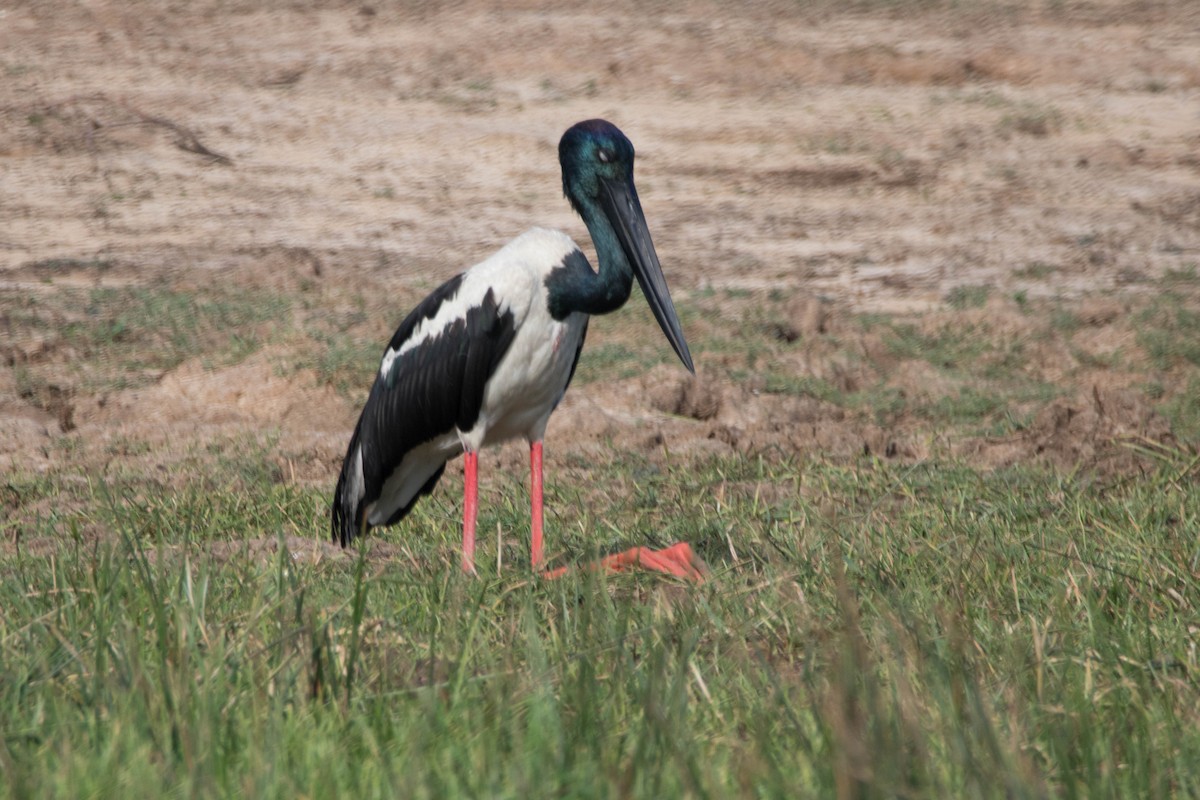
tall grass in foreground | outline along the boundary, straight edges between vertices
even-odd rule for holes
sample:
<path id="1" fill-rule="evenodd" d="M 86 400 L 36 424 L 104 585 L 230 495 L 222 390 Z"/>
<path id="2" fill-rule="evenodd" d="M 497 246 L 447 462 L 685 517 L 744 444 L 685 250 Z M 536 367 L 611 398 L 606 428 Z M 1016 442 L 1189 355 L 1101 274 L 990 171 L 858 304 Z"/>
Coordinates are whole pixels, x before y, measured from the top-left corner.
<path id="1" fill-rule="evenodd" d="M 87 490 L 80 511 L 4 523 L 6 534 L 58 542 L 33 553 L 8 546 L 0 560 L 0 785 L 12 797 L 165 796 L 319 797 L 800 797 L 1162 797 L 1200 794 L 1200 701 L 1196 653 L 1200 512 L 1195 459 L 1176 452 L 1154 476 L 1106 484 L 1029 469 L 979 473 L 957 464 L 817 463 L 738 457 L 662 471 L 639 459 L 594 468 L 587 481 L 625 494 L 609 513 L 587 512 L 569 488 L 553 485 L 552 544 L 582 560 L 600 549 L 681 537 L 693 542 L 715 571 L 710 584 L 693 588 L 656 577 L 576 574 L 555 583 L 536 580 L 515 566 L 467 580 L 455 570 L 456 526 L 436 497 L 385 538 L 407 545 L 408 557 L 293 558 L 281 541 L 274 555 L 228 542 L 295 534 L 324 537 L 320 493 L 265 482 L 251 491 L 203 488 L 167 496 L 115 487 Z M 484 502 L 481 530 L 505 528 L 517 565 L 524 563 L 524 505 Z M 18 487 L 25 496 L 52 491 L 31 478 Z"/>

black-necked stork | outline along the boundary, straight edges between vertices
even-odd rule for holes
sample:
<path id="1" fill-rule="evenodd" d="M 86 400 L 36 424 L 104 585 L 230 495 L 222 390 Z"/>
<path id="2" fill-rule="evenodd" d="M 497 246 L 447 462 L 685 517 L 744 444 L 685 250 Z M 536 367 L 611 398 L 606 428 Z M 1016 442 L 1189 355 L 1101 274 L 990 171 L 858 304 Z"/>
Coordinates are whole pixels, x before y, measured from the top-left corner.
<path id="1" fill-rule="evenodd" d="M 378 374 L 349 444 L 332 503 L 332 536 L 344 546 L 371 526 L 395 524 L 409 512 L 419 497 L 432 492 L 449 459 L 463 453 L 465 480 L 462 566 L 474 572 L 478 451 L 485 446 L 523 436 L 530 444 L 533 566 L 542 562 L 542 440 L 551 414 L 562 399 L 578 363 L 590 315 L 610 313 L 627 302 L 635 276 L 661 328 L 687 370 L 695 370 L 643 213 L 633 181 L 634 147 L 617 127 L 603 120 L 587 120 L 570 127 L 560 139 L 559 154 L 565 195 L 588 229 L 600 262 L 595 272 L 578 246 L 565 233 L 533 227 L 485 260 L 446 282 L 415 307 L 395 332 L 381 360 Z"/>

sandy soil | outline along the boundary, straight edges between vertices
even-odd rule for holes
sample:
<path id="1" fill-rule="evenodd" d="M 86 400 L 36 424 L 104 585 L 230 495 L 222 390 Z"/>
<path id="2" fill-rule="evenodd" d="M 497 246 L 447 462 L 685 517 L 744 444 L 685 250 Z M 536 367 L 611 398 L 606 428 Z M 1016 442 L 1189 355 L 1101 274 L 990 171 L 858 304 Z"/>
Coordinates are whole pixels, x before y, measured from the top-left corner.
<path id="1" fill-rule="evenodd" d="M 1065 397 L 1033 409 L 1037 423 L 1021 436 L 948 441 L 920 420 L 873 421 L 812 397 L 765 393 L 751 380 L 733 380 L 718 355 L 701 361 L 698 382 L 668 364 L 629 379 L 575 387 L 551 427 L 549 459 L 612 445 L 700 453 L 769 447 L 918 459 L 942 451 L 990 465 L 1047 457 L 1064 466 L 1113 462 L 1112 441 L 1125 435 L 1162 441 L 1172 434 L 1127 373 L 1084 369 L 1074 350 L 1032 335 L 1034 324 L 1006 297 L 1059 298 L 1084 319 L 1083 346 L 1111 354 L 1130 344 L 1129 308 L 1167 271 L 1192 269 L 1200 256 L 1200 8 L 1184 0 L 982 0 L 965 10 L 940 2 L 603 3 L 543 10 L 533 3 L 115 2 L 16 2 L 0 8 L 0 391 L 0 465 L 34 471 L 61 465 L 54 437 L 72 436 L 80 460 L 164 463 L 206 437 L 279 431 L 282 477 L 330 484 L 357 411 L 355 402 L 302 369 L 280 374 L 278 345 L 227 368 L 195 358 L 135 389 L 92 391 L 72 379 L 73 355 L 50 335 L 22 328 L 17 312 L 24 300 L 74 286 L 159 285 L 295 292 L 315 285 L 320 302 L 342 309 L 368 298 L 367 333 L 382 342 L 413 299 L 533 224 L 561 227 L 582 241 L 586 232 L 563 201 L 554 149 L 561 131 L 579 119 L 602 115 L 620 125 L 638 146 L 638 188 L 677 298 L 729 297 L 730 313 L 698 324 L 699 335 L 731 336 L 770 292 L 787 297 L 781 335 L 812 344 L 787 351 L 794 370 L 850 389 L 867 378 L 844 357 L 848 341 L 902 391 L 937 391 L 938 375 L 921 362 L 892 360 L 851 316 L 868 312 L 915 315 L 921 325 L 977 324 L 995 336 L 1025 337 L 1040 373 L 1063 382 Z M 985 287 L 993 301 L 964 313 L 947 308 L 956 287 Z M 15 371 L 24 365 L 51 376 L 37 392 L 20 391 Z M 602 319 L 593 325 L 589 348 L 620 334 Z M 112 443 L 140 441 L 125 457 Z"/>

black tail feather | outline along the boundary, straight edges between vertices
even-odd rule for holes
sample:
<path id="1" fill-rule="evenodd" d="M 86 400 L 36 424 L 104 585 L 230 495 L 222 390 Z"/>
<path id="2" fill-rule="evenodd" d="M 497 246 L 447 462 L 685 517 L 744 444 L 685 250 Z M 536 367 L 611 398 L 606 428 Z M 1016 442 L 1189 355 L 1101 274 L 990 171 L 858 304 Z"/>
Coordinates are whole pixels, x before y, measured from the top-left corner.
<path id="1" fill-rule="evenodd" d="M 350 476 L 355 467 L 356 454 L 359 444 L 360 428 L 356 427 L 343 462 L 331 507 L 331 536 L 333 541 L 346 548 L 363 528 L 363 496 L 358 492 L 352 492 Z"/>

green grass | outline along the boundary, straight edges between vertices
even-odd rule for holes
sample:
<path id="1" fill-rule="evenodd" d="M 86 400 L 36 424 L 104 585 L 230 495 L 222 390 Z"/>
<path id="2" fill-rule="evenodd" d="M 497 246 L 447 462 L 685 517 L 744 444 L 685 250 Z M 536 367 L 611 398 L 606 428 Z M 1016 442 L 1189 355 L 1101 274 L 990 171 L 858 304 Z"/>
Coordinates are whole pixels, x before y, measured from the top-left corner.
<path id="1" fill-rule="evenodd" d="M 564 446 L 547 485 L 547 546 L 556 563 L 580 563 L 626 547 L 688 541 L 713 569 L 709 583 L 695 587 L 648 575 L 601 576 L 579 571 L 552 583 L 529 574 L 525 477 L 483 469 L 478 579 L 458 573 L 459 497 L 454 474 L 399 527 L 371 535 L 364 555 L 323 550 L 330 487 L 289 484 L 278 466 L 282 438 L 265 431 L 177 444 L 166 471 L 144 465 L 147 443 L 124 435 L 94 445 L 78 433 L 48 438 L 45 471 L 16 469 L 0 481 L 0 796 L 495 797 L 1168 797 L 1200 795 L 1200 671 L 1194 646 L 1200 603 L 1197 366 L 1188 349 L 1194 314 L 1190 273 L 1178 273 L 1130 319 L 1137 345 L 1090 369 L 1133 370 L 1175 433 L 1175 445 L 1125 438 L 1144 470 L 1111 475 L 1054 470 L 1034 462 L 1000 470 L 954 460 L 937 441 L 1015 434 L 1070 383 L 1048 383 L 1030 361 L 1040 335 L 1071 344 L 1089 325 L 1054 302 L 1029 302 L 1027 331 L 995 331 L 972 316 L 833 318 L 828 332 L 784 342 L 783 294 L 680 298 L 699 364 L 719 378 L 769 394 L 815 397 L 885 426 L 898 423 L 930 437 L 932 454 L 918 463 L 783 452 L 675 455 L 613 447 L 603 456 Z M 60 348 L 14 372 L 15 391 L 34 390 L 48 368 L 78 368 L 65 387 L 82 393 L 193 357 L 226 365 L 265 335 L 292 347 L 280 370 L 301 366 L 347 394 L 365 391 L 379 356 L 381 307 L 350 296 L 328 304 L 250 292 L 63 289 L 63 295 L 6 298 L 7 320 Z M 635 376 L 672 357 L 644 308 L 633 306 L 596 328 L 575 385 Z M 917 360 L 931 365 L 943 390 L 930 396 L 895 388 L 888 379 Z M 852 382 L 819 379 L 798 354 L 815 364 L 844 364 Z M 957 299 L 969 309 L 984 295 L 967 292 Z"/>
<path id="2" fill-rule="evenodd" d="M 192 357 L 203 357 L 209 366 L 225 366 L 237 363 L 261 347 L 261 329 L 285 320 L 290 304 L 278 294 L 234 288 L 208 288 L 202 291 L 138 287 L 83 289 L 56 286 L 53 294 L 13 297 L 0 295 L 6 318 L 16 330 L 38 336 L 50 343 L 50 360 L 65 355 L 70 364 L 66 376 L 57 367 L 43 375 L 36 364 L 29 369 L 33 383 L 70 383 L 87 390 L 135 388 L 154 381 L 164 372 Z"/>
<path id="3" fill-rule="evenodd" d="M 1020 268 L 1013 271 L 1013 277 L 1018 279 L 1032 281 L 1044 281 L 1048 279 L 1053 275 L 1061 271 L 1061 267 L 1040 261 L 1033 261 Z"/>
<path id="4" fill-rule="evenodd" d="M 959 310 L 983 307 L 992 291 L 992 286 L 984 284 L 979 285 L 964 285 L 956 286 L 947 293 L 946 302 L 950 307 Z"/>
<path id="5" fill-rule="evenodd" d="M 1173 291 L 1165 291 L 1156 297 L 1152 303 L 1139 314 L 1138 341 L 1157 368 L 1165 370 L 1180 364 L 1200 365 L 1200 310 L 1193 299 Z"/>
<path id="6" fill-rule="evenodd" d="M 63 332 L 65 339 L 85 354 L 102 353 L 115 361 L 113 368 L 125 372 L 169 369 L 188 357 L 201 354 L 214 359 L 214 365 L 236 363 L 258 347 L 255 335 L 249 330 L 253 325 L 280 320 L 286 312 L 287 305 L 272 294 L 239 291 L 194 293 L 186 291 L 135 288 L 131 289 L 98 289 L 90 291 L 83 306 L 84 319 L 68 322 Z"/>
<path id="7" fill-rule="evenodd" d="M 978 335 L 979 331 L 973 325 L 948 324 L 935 331 L 923 333 L 916 325 L 908 323 L 896 323 L 891 325 L 887 343 L 891 352 L 900 358 L 924 360 L 937 367 L 947 370 L 964 373 L 977 369 L 979 362 L 994 349 L 991 337 Z"/>
<path id="8" fill-rule="evenodd" d="M 657 363 L 660 359 L 657 348 L 639 348 L 636 344 L 623 342 L 609 342 L 586 350 L 586 356 L 581 358 L 574 379 L 582 385 L 602 380 L 622 380 L 644 373 L 647 367 Z"/>
<path id="9" fill-rule="evenodd" d="M 1164 403 L 1159 404 L 1158 409 L 1170 422 L 1172 429 L 1178 437 L 1186 441 L 1200 441 L 1200 402 L 1196 402 L 1200 394 L 1200 373 L 1194 372 L 1182 384 L 1181 390 Z M 1160 393 L 1164 388 L 1158 385 L 1157 389 Z"/>
<path id="10" fill-rule="evenodd" d="M 1200 268 L 1194 263 L 1188 263 L 1177 269 L 1166 269 L 1161 282 L 1167 286 L 1195 286 L 1200 283 Z"/>
<path id="11" fill-rule="evenodd" d="M 611 381 L 622 380 L 642 374 L 659 363 L 678 362 L 640 295 L 640 290 L 635 290 L 632 301 L 613 313 L 592 321 L 572 384 L 580 386 L 599 381 Z M 677 301 L 678 316 L 685 329 L 693 328 L 705 310 L 686 300 Z M 698 341 L 692 341 L 693 354 L 704 351 L 702 347 L 697 350 Z"/>
<path id="12" fill-rule="evenodd" d="M 383 348 L 379 343 L 346 336 L 333 335 L 318 331 L 311 331 L 312 347 L 308 348 L 309 354 L 307 358 L 301 358 L 295 366 L 312 368 L 319 382 L 333 387 L 344 396 L 358 398 L 360 402 L 364 401 L 382 356 Z"/>
<path id="13" fill-rule="evenodd" d="M 507 570 L 495 574 L 494 538 L 482 538 L 478 580 L 458 575 L 454 491 L 447 486 L 384 538 L 407 547 L 412 557 L 300 558 L 245 542 L 324 537 L 324 492 L 279 484 L 270 465 L 242 470 L 238 484 L 153 492 L 137 481 L 84 482 L 16 475 L 3 496 L 9 545 L 0 559 L 0 642 L 6 666 L 0 684 L 0 790 L 12 797 L 157 796 L 663 797 L 921 796 L 925 797 L 1176 796 L 1200 793 L 1200 709 L 1193 627 L 1200 598 L 1197 463 L 1182 453 L 1165 453 L 1155 475 L 1109 485 L 1034 469 L 981 472 L 953 462 L 898 466 L 871 460 L 844 463 L 738 456 L 678 466 L 625 455 L 610 463 L 576 465 L 549 486 L 551 551 L 574 561 L 619 547 L 688 538 L 714 569 L 709 585 L 687 588 L 656 577 L 576 574 L 556 583 L 532 579 L 524 569 L 524 506 L 516 481 L 484 484 L 481 530 L 506 529 Z M 583 493 L 599 489 L 615 499 L 610 507 L 589 505 Z M 56 509 L 63 492 L 74 492 L 78 511 Z"/>

